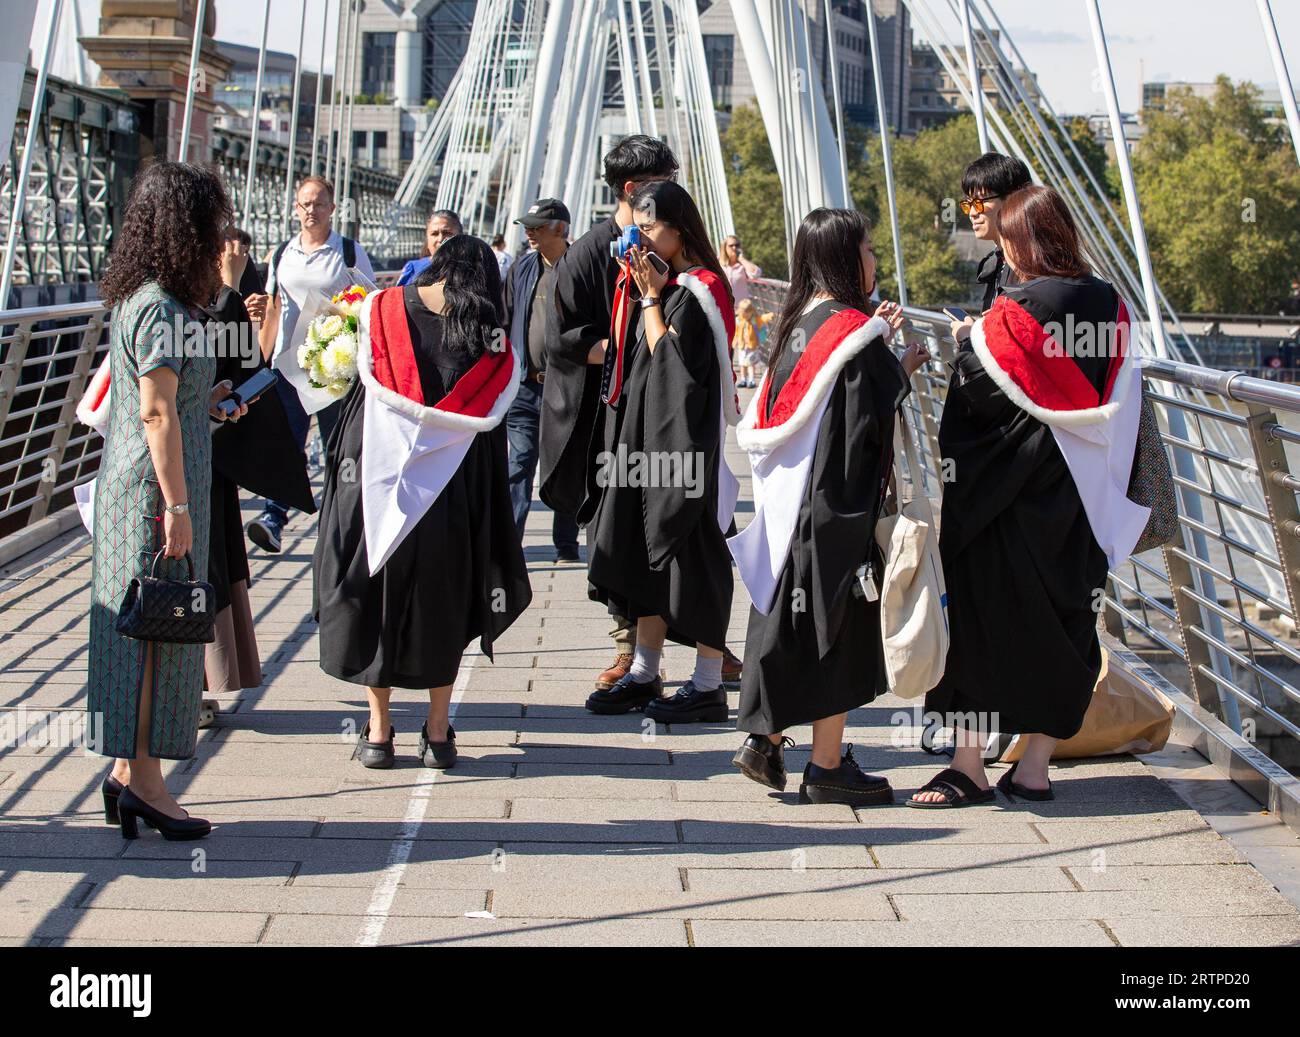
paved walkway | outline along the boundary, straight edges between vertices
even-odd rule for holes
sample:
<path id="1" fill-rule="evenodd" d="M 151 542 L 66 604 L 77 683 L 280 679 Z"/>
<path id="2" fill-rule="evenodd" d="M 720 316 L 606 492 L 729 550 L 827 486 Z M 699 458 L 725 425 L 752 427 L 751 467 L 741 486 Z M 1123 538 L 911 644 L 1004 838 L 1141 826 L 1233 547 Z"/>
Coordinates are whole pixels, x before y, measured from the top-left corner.
<path id="1" fill-rule="evenodd" d="M 586 600 L 584 567 L 551 562 L 548 512 L 537 509 L 526 540 L 534 604 L 499 644 L 496 664 L 468 656 L 456 686 L 455 718 L 462 763 L 443 775 L 421 768 L 413 756 L 425 705 L 413 691 L 395 696 L 399 764 L 389 772 L 366 771 L 350 759 L 355 727 L 365 720 L 364 692 L 320 673 L 310 607 L 313 522 L 297 517 L 280 556 L 254 558 L 254 606 L 266 669 L 265 686 L 229 698 L 217 726 L 203 733 L 195 759 L 170 766 L 169 782 L 187 807 L 218 825 L 204 843 L 166 843 L 151 833 L 131 844 L 103 824 L 97 795 L 104 763 L 79 751 L 27 745 L 0 751 L 0 943 L 80 945 L 129 942 L 265 944 L 937 944 L 1300 944 L 1300 849 L 1295 838 L 1190 750 L 1176 745 L 1145 761 L 1121 758 L 1064 765 L 1056 771 L 1057 802 L 921 814 L 901 801 L 939 768 L 922 752 L 890 745 L 900 701 L 885 698 L 851 715 L 849 737 L 864 768 L 887 772 L 899 793 L 897 806 L 865 810 L 797 804 L 797 775 L 807 760 L 808 728 L 794 730 L 791 791 L 778 796 L 738 775 L 729 762 L 740 738 L 727 724 L 656 730 L 639 716 L 596 718 L 581 708 L 593 676 L 611 657 L 603 610 Z M 67 537 L 0 575 L 0 715 L 82 708 L 90 552 L 85 537 Z M 689 653 L 674 646 L 665 655 L 670 684 L 689 676 Z M 738 583 L 730 641 L 741 650 L 747 602 Z"/>

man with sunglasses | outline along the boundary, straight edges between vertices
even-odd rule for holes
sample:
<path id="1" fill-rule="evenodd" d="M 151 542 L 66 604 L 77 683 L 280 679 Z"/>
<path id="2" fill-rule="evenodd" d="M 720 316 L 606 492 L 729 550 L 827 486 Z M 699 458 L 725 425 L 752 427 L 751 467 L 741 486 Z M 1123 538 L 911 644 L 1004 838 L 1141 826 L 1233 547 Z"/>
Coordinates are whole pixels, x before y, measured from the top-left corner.
<path id="1" fill-rule="evenodd" d="M 983 310 L 987 311 L 1008 283 L 1012 274 L 1006 263 L 1000 242 L 999 213 L 1006 196 L 1032 182 L 1030 171 L 1020 159 L 990 152 L 968 165 L 963 174 L 962 187 L 964 197 L 961 203 L 962 212 L 969 217 L 976 238 L 994 243 L 994 247 L 982 260 L 977 271 L 977 281 L 984 286 Z"/>

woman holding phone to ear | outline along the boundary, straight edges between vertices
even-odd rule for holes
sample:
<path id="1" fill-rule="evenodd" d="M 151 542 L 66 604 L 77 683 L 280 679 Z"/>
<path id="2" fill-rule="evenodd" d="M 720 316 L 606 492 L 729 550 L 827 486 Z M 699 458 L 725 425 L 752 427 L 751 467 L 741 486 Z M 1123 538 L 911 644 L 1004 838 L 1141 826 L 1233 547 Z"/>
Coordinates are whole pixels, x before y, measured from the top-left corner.
<path id="1" fill-rule="evenodd" d="M 729 716 L 721 669 L 732 595 L 732 573 L 724 536 L 731 523 L 738 485 L 723 461 L 723 429 L 739 419 L 728 348 L 735 323 L 730 290 L 691 196 L 673 181 L 661 180 L 641 184 L 630 199 L 642 246 L 629 250 L 629 273 L 639 297 L 640 318 L 608 358 L 611 377 L 605 417 L 605 450 L 597 459 L 597 483 L 602 490 L 590 524 L 590 579 L 593 596 L 616 614 L 637 622 L 636 650 L 630 671 L 606 691 L 595 691 L 586 704 L 595 713 L 624 713 L 637 708 L 662 723 L 721 722 Z M 671 699 L 662 697 L 660 660 L 665 637 L 697 648 L 693 675 Z M 667 471 L 645 470 L 655 458 L 667 459 Z"/>

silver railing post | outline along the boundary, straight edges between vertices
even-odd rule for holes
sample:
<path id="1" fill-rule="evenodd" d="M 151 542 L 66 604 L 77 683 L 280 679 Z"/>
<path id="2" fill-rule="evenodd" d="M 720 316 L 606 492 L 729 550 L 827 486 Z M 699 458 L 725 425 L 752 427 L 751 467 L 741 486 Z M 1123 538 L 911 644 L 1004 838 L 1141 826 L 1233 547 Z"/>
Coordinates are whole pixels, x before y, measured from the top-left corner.
<path id="1" fill-rule="evenodd" d="M 59 480 L 67 447 L 76 418 L 76 410 L 92 370 L 93 358 L 103 333 L 104 319 L 100 314 L 90 318 L 83 334 L 71 377 L 65 388 L 65 395 L 44 463 L 52 461 L 41 481 L 37 499 L 33 501 L 29 515 L 29 521 L 35 521 L 45 517 Z"/>
<path id="2" fill-rule="evenodd" d="M 3 432 L 19 382 L 31 339 L 32 321 L 23 321 L 15 328 L 14 337 L 0 364 L 0 435 Z"/>
<path id="3" fill-rule="evenodd" d="M 1300 488 L 1300 480 L 1290 473 L 1283 440 L 1276 434 L 1279 424 L 1275 411 L 1257 404 L 1249 404 L 1247 429 L 1258 469 L 1282 571 L 1282 576 L 1293 615 L 1300 617 L 1300 510 L 1297 504 L 1296 490 Z"/>

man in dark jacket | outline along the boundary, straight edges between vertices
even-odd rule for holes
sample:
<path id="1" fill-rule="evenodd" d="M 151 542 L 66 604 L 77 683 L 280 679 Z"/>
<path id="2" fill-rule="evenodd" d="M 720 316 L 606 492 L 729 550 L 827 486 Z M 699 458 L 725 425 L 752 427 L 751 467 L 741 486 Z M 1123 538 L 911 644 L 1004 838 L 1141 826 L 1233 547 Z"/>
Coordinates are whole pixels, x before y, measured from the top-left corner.
<path id="1" fill-rule="evenodd" d="M 982 310 L 987 311 L 1012 277 L 1001 248 L 998 224 L 998 214 L 1006 196 L 1032 182 L 1030 171 L 1020 159 L 995 153 L 987 153 L 970 164 L 964 171 L 962 181 L 963 199 L 961 209 L 970 219 L 976 238 L 994 243 L 994 248 L 985 255 L 978 268 L 977 281 L 985 287 Z"/>
<path id="2" fill-rule="evenodd" d="M 538 465 L 540 416 L 548 353 L 558 346 L 559 329 L 555 305 L 555 270 L 565 253 L 571 217 L 568 208 L 558 199 L 541 199 L 530 206 L 527 213 L 513 222 L 523 226 L 531 248 L 511 264 L 506 280 L 505 293 L 510 341 L 526 355 L 527 365 L 516 396 L 505 418 L 509 443 L 509 482 L 514 516 L 521 540 L 530 508 L 535 473 Z M 558 562 L 579 562 L 578 525 L 572 512 L 554 510 L 552 536 Z"/>
<path id="3" fill-rule="evenodd" d="M 610 332 L 618 262 L 609 247 L 634 221 L 629 198 L 640 182 L 675 178 L 679 165 L 670 147 L 655 137 L 637 134 L 622 138 L 604 157 L 604 179 L 619 202 L 612 216 L 593 227 L 569 248 L 556 269 L 556 302 L 560 333 L 554 348 L 548 343 L 546 376 L 543 384 L 539 498 L 554 510 L 578 515 L 585 522 L 598 492 L 596 455 L 602 449 L 600 385 L 606 345 Z M 611 633 L 617 650 L 614 664 L 596 677 L 596 689 L 607 690 L 630 670 L 634 654 L 636 626 L 624 617 L 615 617 L 615 628 Z M 723 676 L 726 683 L 740 679 L 741 661 L 725 650 Z"/>

